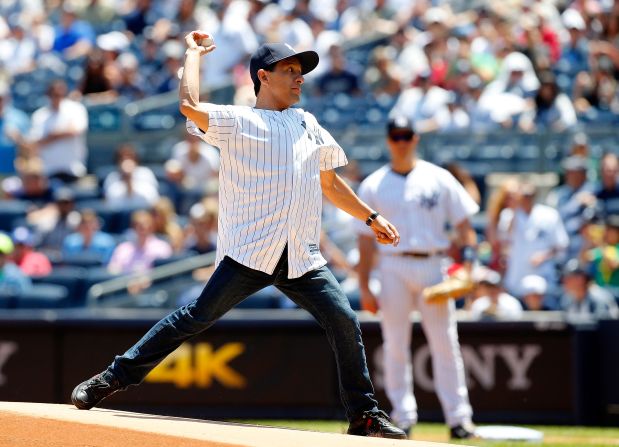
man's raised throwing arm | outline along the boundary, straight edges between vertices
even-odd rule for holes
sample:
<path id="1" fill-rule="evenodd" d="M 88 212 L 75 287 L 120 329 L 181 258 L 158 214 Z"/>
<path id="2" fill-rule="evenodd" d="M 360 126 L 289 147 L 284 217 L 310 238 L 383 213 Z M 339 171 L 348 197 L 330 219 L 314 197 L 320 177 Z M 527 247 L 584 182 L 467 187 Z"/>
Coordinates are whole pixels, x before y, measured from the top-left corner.
<path id="1" fill-rule="evenodd" d="M 210 37 L 208 34 L 200 31 L 194 31 L 186 35 L 185 39 L 187 47 L 179 90 L 179 109 L 184 116 L 194 122 L 203 132 L 207 131 L 209 124 L 209 116 L 207 110 L 199 103 L 200 83 L 200 57 L 213 51 L 216 47 L 213 45 L 206 47 L 200 46 L 196 43 L 204 38 Z"/>

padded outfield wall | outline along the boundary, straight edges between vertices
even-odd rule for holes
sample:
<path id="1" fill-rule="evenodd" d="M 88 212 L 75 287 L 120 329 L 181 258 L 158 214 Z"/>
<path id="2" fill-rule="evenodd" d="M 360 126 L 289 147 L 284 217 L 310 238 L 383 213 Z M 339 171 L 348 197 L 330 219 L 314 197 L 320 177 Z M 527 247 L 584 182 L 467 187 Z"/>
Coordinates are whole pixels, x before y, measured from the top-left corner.
<path id="1" fill-rule="evenodd" d="M 275 313 L 234 310 L 206 332 L 184 344 L 153 371 L 142 385 L 111 397 L 104 406 L 156 413 L 211 418 L 342 418 L 334 358 L 320 327 L 303 311 L 279 311 Z M 594 324 L 572 324 L 547 317 L 512 323 L 459 322 L 459 331 L 471 398 L 477 422 L 598 425 L 619 423 L 619 353 L 616 341 L 619 337 L 619 322 L 611 321 Z M 156 309 L 123 310 L 3 311 L 0 315 L 0 400 L 67 403 L 74 385 L 105 368 L 115 355 L 124 351 L 164 314 Z M 420 324 L 414 323 L 412 355 L 415 375 L 415 390 L 422 421 L 442 421 L 439 403 L 435 396 L 429 351 Z M 382 385 L 381 329 L 376 318 L 362 318 L 362 329 L 372 376 L 381 406 L 389 407 Z"/>

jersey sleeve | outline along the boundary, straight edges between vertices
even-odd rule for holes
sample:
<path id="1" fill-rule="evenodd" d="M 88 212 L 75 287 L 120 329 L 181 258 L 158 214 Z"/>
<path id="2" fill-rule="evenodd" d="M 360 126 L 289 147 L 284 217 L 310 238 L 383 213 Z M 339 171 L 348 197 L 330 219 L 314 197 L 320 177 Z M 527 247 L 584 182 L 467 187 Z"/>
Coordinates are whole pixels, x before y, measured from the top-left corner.
<path id="1" fill-rule="evenodd" d="M 319 149 L 320 165 L 320 170 L 323 171 L 331 170 L 349 163 L 344 151 L 329 132 L 319 125 L 316 119 L 311 113 L 305 112 L 309 126 L 307 130 L 316 142 Z"/>
<path id="2" fill-rule="evenodd" d="M 362 182 L 357 193 L 358 197 L 369 206 L 373 209 L 376 210 L 374 196 L 371 186 L 367 180 Z M 372 229 L 364 223 L 365 222 L 358 219 L 354 219 L 353 224 L 353 230 L 360 236 L 364 235 L 373 237 L 374 233 Z"/>
<path id="3" fill-rule="evenodd" d="M 447 206 L 449 223 L 453 226 L 455 226 L 464 220 L 479 212 L 479 206 L 472 198 L 468 192 L 464 188 L 451 174 L 446 172 L 445 178 L 448 188 L 447 187 L 448 193 L 447 198 L 448 202 Z"/>
<path id="4" fill-rule="evenodd" d="M 207 143 L 220 148 L 222 142 L 228 140 L 233 136 L 238 125 L 238 114 L 234 106 L 224 105 L 209 104 L 205 105 L 209 116 L 209 126 L 206 132 L 199 128 L 193 121 L 188 119 L 186 123 L 187 131 L 191 134 L 197 136 Z"/>

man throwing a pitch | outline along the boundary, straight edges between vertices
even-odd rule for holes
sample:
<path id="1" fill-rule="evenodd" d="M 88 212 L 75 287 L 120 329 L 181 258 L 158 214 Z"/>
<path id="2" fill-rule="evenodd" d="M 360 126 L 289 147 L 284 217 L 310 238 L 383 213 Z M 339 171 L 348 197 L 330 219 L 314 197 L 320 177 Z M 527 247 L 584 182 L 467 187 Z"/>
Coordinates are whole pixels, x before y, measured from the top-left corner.
<path id="1" fill-rule="evenodd" d="M 469 270 L 474 259 L 476 236 L 468 218 L 480 209 L 465 190 L 448 171 L 416 157 L 416 149 L 419 139 L 410 121 L 403 116 L 390 119 L 387 128 L 387 142 L 392 162 L 367 177 L 360 186 L 359 195 L 367 203 L 397 225 L 401 232 L 401 242 L 398 247 L 382 245 L 377 250 L 373 240 L 362 225 L 358 227 L 360 256 L 359 277 L 362 307 L 374 313 L 380 308 L 384 355 L 385 389 L 393 407 L 392 418 L 399 427 L 409 432 L 417 421 L 417 407 L 413 392 L 413 374 L 411 362 L 411 311 L 416 310 L 421 313 L 423 327 L 431 352 L 435 385 L 452 438 L 468 438 L 473 436 L 472 411 L 469 401 L 457 332 L 454 303 L 452 299 L 435 302 L 426 301 L 422 293 L 424 288 L 442 282 L 445 268 L 446 252 L 451 244 L 447 228 L 454 231 L 461 250 L 462 268 Z M 377 300 L 368 286 L 369 275 L 374 265 L 374 254 L 378 255 L 378 271 L 381 281 L 381 290 Z"/>
<path id="2" fill-rule="evenodd" d="M 287 44 L 264 44 L 252 55 L 250 71 L 257 98 L 256 107 L 224 106 L 199 102 L 199 58 L 215 50 L 215 45 L 201 46 L 209 37 L 206 33 L 195 31 L 186 36 L 187 47 L 180 89 L 180 110 L 187 118 L 187 130 L 220 149 L 221 157 L 219 203 L 219 230 L 215 271 L 198 298 L 162 319 L 145 336 L 101 373 L 77 386 L 72 394 L 72 401 L 79 409 L 90 409 L 106 397 L 131 385 L 139 384 L 156 365 L 185 341 L 208 328 L 226 312 L 251 294 L 269 285 L 274 285 L 314 316 L 325 330 L 336 357 L 342 401 L 350 424 L 348 434 L 403 439 L 407 435 L 391 423 L 387 415 L 378 409 L 368 371 L 359 323 L 339 285 L 325 265 L 319 246 L 322 192 L 337 206 L 366 223 L 379 243 L 397 245 L 399 238 L 396 228 L 358 198 L 333 169 L 348 163 L 343 150 L 311 114 L 291 106 L 299 101 L 305 74 L 317 67 L 318 55 L 312 51 L 297 53 Z"/>

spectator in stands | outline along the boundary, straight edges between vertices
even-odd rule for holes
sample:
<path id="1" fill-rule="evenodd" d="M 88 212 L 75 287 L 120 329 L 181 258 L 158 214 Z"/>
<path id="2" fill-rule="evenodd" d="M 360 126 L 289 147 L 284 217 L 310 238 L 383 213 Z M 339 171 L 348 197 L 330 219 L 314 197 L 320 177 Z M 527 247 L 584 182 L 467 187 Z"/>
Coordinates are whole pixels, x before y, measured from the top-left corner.
<path id="1" fill-rule="evenodd" d="M 10 30 L 10 34 L 4 38 L 0 40 L 0 65 L 12 76 L 30 72 L 37 66 L 35 60 L 38 50 L 37 43 L 33 37 L 25 32 L 24 18 L 14 18 L 9 20 Z"/>
<path id="2" fill-rule="evenodd" d="M 493 191 L 488 200 L 486 215 L 485 236 L 492 249 L 489 266 L 492 269 L 503 273 L 506 267 L 506 257 L 509 247 L 509 239 L 511 231 L 511 224 L 501 230 L 499 228 L 499 223 L 501 214 L 505 209 L 509 209 L 511 214 L 517 205 L 517 195 L 520 185 L 519 181 L 514 177 L 508 177 Z"/>
<path id="3" fill-rule="evenodd" d="M 93 210 L 85 209 L 80 212 L 80 221 L 76 232 L 69 234 L 64 240 L 62 246 L 62 257 L 79 256 L 83 254 L 91 255 L 99 259 L 102 265 L 106 265 L 109 261 L 116 244 L 115 239 L 110 235 L 99 230 L 101 226 L 99 217 Z"/>
<path id="4" fill-rule="evenodd" d="M 155 260 L 170 257 L 172 254 L 172 247 L 166 242 L 157 238 L 154 233 L 154 226 L 152 217 L 147 211 L 137 211 L 132 214 L 132 227 L 135 232 L 135 240 L 126 241 L 117 246 L 113 253 L 108 266 L 109 273 L 118 274 L 142 273 L 151 269 Z"/>
<path id="5" fill-rule="evenodd" d="M 137 55 L 135 55 L 138 59 L 139 73 L 143 80 L 142 87 L 147 97 L 148 96 L 155 93 L 159 83 L 158 76 L 164 64 L 160 58 L 160 48 L 158 42 L 152 37 L 152 32 L 145 34 Z M 118 60 L 122 72 L 122 54 Z M 218 46 L 220 45 L 218 41 Z"/>
<path id="6" fill-rule="evenodd" d="M 584 213 L 585 208 L 591 207 L 595 205 L 595 199 L 593 196 L 594 184 L 587 179 L 587 172 L 588 164 L 587 159 L 581 156 L 574 155 L 564 159 L 561 164 L 564 171 L 564 183 L 550 191 L 546 199 L 546 204 L 556 209 L 559 213 L 564 225 L 569 238 L 569 246 L 566 254 L 568 259 L 578 257 L 583 243 L 580 231 L 583 225 Z"/>
<path id="7" fill-rule="evenodd" d="M 331 96 L 339 94 L 351 95 L 355 96 L 361 93 L 358 77 L 353 73 L 347 69 L 345 56 L 340 45 L 335 44 L 330 47 L 329 52 L 331 63 L 331 69 L 317 79 L 318 92 L 322 95 Z"/>
<path id="8" fill-rule="evenodd" d="M 95 50 L 89 54 L 86 60 L 84 75 L 78 89 L 81 94 L 87 102 L 91 104 L 100 103 L 108 103 L 116 99 L 117 94 L 113 87 L 112 83 L 106 70 L 105 63 L 100 50 Z"/>
<path id="9" fill-rule="evenodd" d="M 556 210 L 548 206 L 536 203 L 537 187 L 531 183 L 522 183 L 518 192 L 517 207 L 513 209 L 505 209 L 500 213 L 499 229 L 509 233 L 510 251 L 507 260 L 507 268 L 505 274 L 505 285 L 508 292 L 519 298 L 523 296 L 522 280 L 526 275 L 536 274 L 545 278 L 552 289 L 557 283 L 555 264 L 556 260 L 563 254 L 568 246 L 569 241 L 559 214 Z"/>
<path id="10" fill-rule="evenodd" d="M 97 34 L 108 31 L 110 27 L 112 27 L 114 22 L 117 18 L 117 12 L 114 3 L 112 2 L 100 0 L 90 0 L 82 3 L 82 7 L 78 12 L 79 19 L 89 23 L 94 29 Z"/>
<path id="11" fill-rule="evenodd" d="M 164 55 L 163 69 L 161 73 L 161 77 L 158 85 L 156 93 L 160 94 L 178 90 L 179 81 L 178 76 L 178 72 L 181 67 L 181 62 L 184 52 L 184 48 L 180 42 L 175 40 L 169 40 L 162 46 L 162 52 Z"/>
<path id="12" fill-rule="evenodd" d="M 151 206 L 159 199 L 158 182 L 152 170 L 144 166 L 140 165 L 137 153 L 134 147 L 130 144 L 126 143 L 119 146 L 116 152 L 116 158 L 117 170 L 108 174 L 103 183 L 103 193 L 105 200 L 111 204 L 127 206 Z"/>
<path id="13" fill-rule="evenodd" d="M 504 291 L 501 284 L 501 275 L 497 272 L 481 266 L 474 274 L 474 280 L 476 281 L 478 290 L 478 296 L 472 304 L 470 311 L 473 318 L 479 320 L 517 320 L 521 318 L 523 309 L 521 303 L 514 297 Z"/>
<path id="14" fill-rule="evenodd" d="M 217 63 L 206 64 L 202 74 L 202 82 L 210 88 L 219 90 L 216 99 L 221 99 L 223 103 L 230 103 L 234 95 L 234 68 L 249 61 L 249 57 L 258 47 L 258 38 L 248 21 L 247 15 L 238 11 L 238 6 L 230 2 L 219 2 L 212 5 L 214 7 L 217 21 L 213 28 L 208 31 L 212 34 L 217 46 L 219 54 Z"/>
<path id="15" fill-rule="evenodd" d="M 60 53 L 64 60 L 69 60 L 76 59 L 87 55 L 93 47 L 95 36 L 94 31 L 89 23 L 78 19 L 76 13 L 77 12 L 70 2 L 65 1 L 62 7 L 60 23 L 55 29 L 55 34 L 53 46 L 53 51 Z"/>
<path id="16" fill-rule="evenodd" d="M 380 46 L 375 48 L 372 54 L 372 64 L 369 65 L 364 75 L 364 82 L 375 97 L 386 96 L 390 98 L 395 98 L 401 93 L 402 77 L 399 68 L 395 62 L 395 48 L 387 46 Z"/>
<path id="17" fill-rule="evenodd" d="M 559 132 L 571 129 L 577 124 L 577 119 L 575 110 L 569 97 L 561 92 L 554 76 L 550 71 L 540 73 L 540 87 L 534 98 L 534 108 L 520 120 L 520 127 L 524 130 L 530 132 L 536 130 L 548 130 Z"/>
<path id="18" fill-rule="evenodd" d="M 70 234 L 74 232 L 79 222 L 79 214 L 75 209 L 75 196 L 73 191 L 67 187 L 62 187 L 55 190 L 53 194 L 54 203 L 33 212 L 29 213 L 28 218 L 29 223 L 34 224 L 43 235 L 40 247 L 46 252 L 52 254 L 60 254 L 64 240 Z"/>
<path id="19" fill-rule="evenodd" d="M 216 248 L 217 230 L 218 208 L 217 198 L 207 198 L 191 206 L 189 213 L 190 220 L 186 235 L 186 249 L 202 254 L 213 252 Z"/>
<path id="20" fill-rule="evenodd" d="M 569 39 L 563 46 L 561 50 L 561 55 L 556 65 L 556 70 L 561 74 L 565 75 L 569 81 L 573 81 L 579 73 L 588 72 L 590 68 L 589 59 L 589 44 L 585 34 L 586 30 L 586 24 L 581 14 L 577 11 L 573 9 L 567 9 L 561 16 L 564 27 L 568 30 L 569 35 Z"/>
<path id="21" fill-rule="evenodd" d="M 413 87 L 403 91 L 393 109 L 389 115 L 401 115 L 405 116 L 415 124 L 415 131 L 419 133 L 429 132 L 438 130 L 445 119 L 449 114 L 447 107 L 449 96 L 448 92 L 442 88 L 432 84 L 431 73 L 430 68 L 419 73 L 418 77 Z"/>
<path id="22" fill-rule="evenodd" d="M 563 297 L 562 310 L 566 313 L 566 317 L 570 319 L 592 319 L 615 318 L 619 318 L 619 310 L 613 297 L 610 293 L 591 281 L 591 277 L 587 268 L 576 259 L 573 259 L 567 262 L 563 270 L 562 282 L 563 290 Z"/>
<path id="23" fill-rule="evenodd" d="M 157 17 L 155 13 L 152 9 L 152 0 L 137 0 L 133 5 L 133 9 L 123 17 L 123 21 L 125 22 L 126 30 L 136 36 L 141 35 L 146 27 L 155 23 Z"/>
<path id="24" fill-rule="evenodd" d="M 47 256 L 43 253 L 35 251 L 33 248 L 35 244 L 33 233 L 25 226 L 21 226 L 14 229 L 11 236 L 14 246 L 14 250 L 12 256 L 13 261 L 25 275 L 30 277 L 37 276 L 45 276 L 51 273 L 52 269 L 51 263 Z"/>
<path id="25" fill-rule="evenodd" d="M 210 146 L 197 137 L 187 133 L 184 140 L 172 146 L 172 157 L 165 163 L 166 177 L 172 186 L 176 207 L 182 212 L 188 210 L 190 206 L 205 194 L 217 192 L 217 185 L 219 166 L 219 153 L 214 147 Z"/>
<path id="26" fill-rule="evenodd" d="M 4 176 L 15 172 L 15 159 L 20 154 L 20 149 L 26 142 L 24 138 L 27 134 L 30 125 L 30 121 L 27 115 L 23 112 L 12 106 L 10 102 L 10 92 L 8 84 L 0 81 L 0 176 Z"/>
<path id="27" fill-rule="evenodd" d="M 510 93 L 522 98 L 533 98 L 541 85 L 530 60 L 525 54 L 517 52 L 511 52 L 503 61 L 497 78 L 485 88 L 483 95 L 495 96 L 504 93 Z"/>
<path id="28" fill-rule="evenodd" d="M 150 210 L 150 213 L 153 220 L 153 229 L 156 236 L 168 242 L 171 246 L 174 252 L 182 251 L 184 246 L 184 237 L 182 229 L 177 220 L 177 216 L 173 205 L 170 199 L 166 197 L 160 197 Z"/>
<path id="29" fill-rule="evenodd" d="M 9 198 L 31 202 L 36 206 L 41 207 L 47 204 L 53 200 L 53 189 L 52 184 L 43 171 L 43 161 L 39 158 L 27 158 L 19 157 L 14 161 L 19 176 L 9 177 L 3 181 L 2 185 L 3 191 Z"/>
<path id="30" fill-rule="evenodd" d="M 458 100 L 455 93 L 450 91 L 446 102 L 447 108 L 445 114 L 445 118 L 440 121 L 439 128 L 439 132 L 462 132 L 467 131 L 470 127 L 470 117 Z"/>
<path id="31" fill-rule="evenodd" d="M 549 306 L 546 296 L 547 290 L 548 289 L 547 282 L 544 278 L 538 275 L 526 275 L 522 281 L 522 287 L 523 295 L 522 300 L 525 310 L 532 311 L 541 311 L 552 310 L 551 306 Z"/>
<path id="32" fill-rule="evenodd" d="M 85 106 L 66 97 L 68 92 L 66 83 L 61 80 L 55 80 L 48 86 L 48 95 L 50 104 L 35 111 L 32 117 L 32 131 L 31 136 L 37 146 L 38 154 L 43 161 L 46 175 L 64 182 L 72 182 L 86 174 L 85 162 L 87 157 L 86 134 L 88 127 L 88 116 Z"/>
<path id="33" fill-rule="evenodd" d="M 31 281 L 17 266 L 10 261 L 9 256 L 12 254 L 14 247 L 10 237 L 4 233 L 0 233 L 0 295 L 18 295 L 27 291 L 31 288 Z"/>
<path id="34" fill-rule="evenodd" d="M 619 215 L 614 214 L 606 217 L 604 224 L 604 230 L 603 241 L 601 245 L 590 250 L 585 255 L 585 259 L 591 263 L 591 272 L 596 284 L 605 288 L 615 295 L 619 297 Z"/>
<path id="35" fill-rule="evenodd" d="M 148 88 L 145 84 L 146 80 L 144 76 L 142 75 L 138 60 L 134 54 L 130 53 L 123 53 L 118 57 L 117 62 L 119 70 L 119 77 L 114 87 L 119 96 L 129 101 L 135 101 L 143 98 L 146 94 Z"/>
<path id="36" fill-rule="evenodd" d="M 597 200 L 597 209 L 602 217 L 613 214 L 619 214 L 619 159 L 617 155 L 613 153 L 605 153 L 600 161 L 600 181 L 595 190 L 594 194 Z"/>

